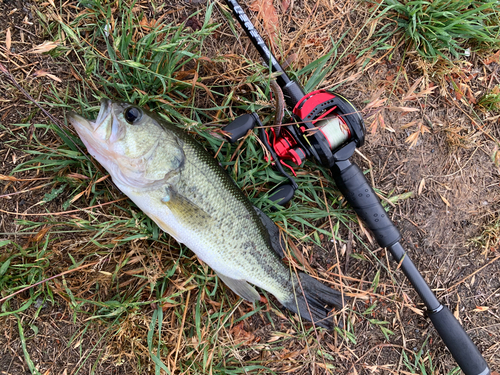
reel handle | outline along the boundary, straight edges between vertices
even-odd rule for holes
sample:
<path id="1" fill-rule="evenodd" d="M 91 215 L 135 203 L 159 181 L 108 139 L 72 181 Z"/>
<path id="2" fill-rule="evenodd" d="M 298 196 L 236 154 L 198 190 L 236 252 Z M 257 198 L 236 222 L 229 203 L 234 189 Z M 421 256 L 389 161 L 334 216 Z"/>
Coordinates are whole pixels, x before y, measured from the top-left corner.
<path id="1" fill-rule="evenodd" d="M 380 201 L 366 179 L 361 169 L 347 159 L 338 161 L 331 169 L 335 181 L 338 187 L 351 206 L 371 231 L 381 247 L 386 247 L 394 257 L 395 261 L 399 263 L 402 270 L 427 307 L 428 314 L 434 326 L 459 366 L 466 375 L 489 375 L 490 371 L 487 364 L 478 349 L 449 309 L 440 303 L 399 242 L 401 236 L 399 231 L 388 216 Z"/>

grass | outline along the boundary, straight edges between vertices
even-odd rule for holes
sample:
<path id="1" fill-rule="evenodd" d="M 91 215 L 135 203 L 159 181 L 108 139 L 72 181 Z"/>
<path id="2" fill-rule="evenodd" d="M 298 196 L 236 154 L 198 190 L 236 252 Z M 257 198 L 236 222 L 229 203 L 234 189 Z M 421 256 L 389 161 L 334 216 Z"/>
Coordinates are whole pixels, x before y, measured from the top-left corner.
<path id="1" fill-rule="evenodd" d="M 84 333 L 91 321 L 107 327 L 96 344 L 107 341 L 106 355 L 119 363 L 126 357 L 137 372 L 172 373 L 179 371 L 195 374 L 238 374 L 252 372 L 275 373 L 272 358 L 241 360 L 242 352 L 263 349 L 265 344 L 242 339 L 249 335 L 247 322 L 256 316 L 277 335 L 268 354 L 280 356 L 285 344 L 297 340 L 306 344 L 307 352 L 330 356 L 319 341 L 306 339 L 311 332 L 292 319 L 291 333 L 280 338 L 281 326 L 275 323 L 271 315 L 285 317 L 274 305 L 249 306 L 228 293 L 209 269 L 198 262 L 189 251 L 159 231 L 152 221 L 129 202 L 118 201 L 121 197 L 105 177 L 103 171 L 78 150 L 84 146 L 71 130 L 40 124 L 34 126 L 33 138 L 28 142 L 29 124 L 19 124 L 15 133 L 9 129 L 13 149 L 25 151 L 30 157 L 16 165 L 13 175 L 38 173 L 50 177 L 50 184 L 36 206 L 48 218 L 42 222 L 29 215 L 15 223 L 21 228 L 17 235 L 30 238 L 25 249 L 10 239 L 4 243 L 0 280 L 2 288 L 2 316 L 14 316 L 21 323 L 22 315 L 40 300 L 54 306 L 64 300 L 71 308 L 74 320 L 83 315 L 88 322 L 80 330 Z M 208 81 L 198 78 L 204 69 L 204 41 L 218 29 L 210 20 L 214 5 L 208 6 L 201 29 L 194 31 L 181 24 L 145 24 L 145 17 L 139 13 L 125 11 L 125 3 L 119 2 L 120 11 L 112 8 L 113 3 L 87 2 L 70 24 L 52 22 L 40 11 L 49 39 L 66 41 L 50 53 L 55 64 L 69 66 L 76 82 L 62 90 L 54 84 L 46 95 L 44 104 L 53 108 L 77 110 L 87 116 L 96 116 L 99 98 L 108 97 L 132 102 L 159 112 L 169 120 L 182 124 L 214 153 L 220 149 L 219 161 L 254 203 L 261 208 L 269 207 L 266 192 L 284 179 L 263 160 L 263 151 L 252 135 L 234 158 L 235 146 L 224 144 L 209 135 L 207 124 L 225 124 L 239 111 L 260 111 L 267 122 L 272 116 L 265 92 L 256 86 L 266 68 L 249 62 L 242 73 L 243 83 L 256 89 L 236 100 L 232 77 Z M 280 221 L 292 240 L 318 245 L 333 234 L 324 223 L 330 216 L 345 222 L 352 220 L 352 213 L 327 207 L 325 197 L 338 206 L 338 194 L 334 189 L 320 187 L 329 185 L 326 170 L 313 173 L 300 173 L 296 179 L 301 189 L 293 203 L 287 208 L 270 213 L 273 219 Z M 323 60 L 302 71 L 312 75 L 316 81 L 322 77 Z M 7 296 L 29 286 L 22 305 Z M 99 358 L 92 355 L 90 351 L 76 373 L 80 372 L 85 362 L 94 361 L 93 367 L 97 366 Z M 293 365 L 298 368 L 308 365 L 312 360 L 307 355 Z M 209 63 L 224 65 L 232 61 L 214 57 Z M 26 327 L 19 322 L 19 336 L 26 337 Z M 33 363 L 24 343 L 23 350 L 28 365 Z M 48 281 L 60 271 L 75 271 Z M 59 143 L 45 141 L 52 135 L 59 139 Z M 69 345 L 77 345 L 78 334 Z M 66 248 L 65 256 L 55 249 Z M 30 365 L 31 372 L 35 374 L 39 371 Z M 353 338 L 351 326 L 346 334 Z M 106 206 L 89 208 L 101 203 Z M 277 366 L 287 368 L 286 362 Z"/>
<path id="2" fill-rule="evenodd" d="M 481 107 L 488 111 L 495 112 L 500 112 L 500 84 L 499 86 L 495 86 L 490 92 L 484 95 L 479 99 L 478 104 Z"/>
<path id="3" fill-rule="evenodd" d="M 17 163 L 12 176 L 28 176 L 30 189 L 44 186 L 37 202 L 22 219 L 16 219 L 17 232 L 1 234 L 9 239 L 0 242 L 1 317 L 14 317 L 17 321 L 24 357 L 32 373 L 39 373 L 30 356 L 29 344 L 33 337 L 22 318 L 35 310 L 34 321 L 41 310 L 39 302 L 51 305 L 68 304 L 72 321 L 85 320 L 67 345 L 74 348 L 92 327 L 103 327 L 90 352 L 79 352 L 84 359 L 74 373 L 84 373 L 84 363 L 91 362 L 94 370 L 105 357 L 118 366 L 128 362 L 136 373 L 226 374 L 304 372 L 313 367 L 333 374 L 340 365 L 339 354 L 350 360 L 349 345 L 359 345 L 359 327 L 386 342 L 394 336 L 391 323 L 379 309 L 384 303 L 399 309 L 407 303 L 398 296 L 403 287 L 393 277 L 390 283 L 381 283 L 381 277 L 392 273 L 383 260 L 358 238 L 358 244 L 368 249 L 354 249 L 351 262 L 364 263 L 371 273 L 353 279 L 358 287 L 344 285 L 345 291 L 355 295 L 353 308 L 346 311 L 346 326 L 331 333 L 311 329 L 272 303 L 253 306 L 241 301 L 225 288 L 209 268 L 197 261 L 191 252 L 157 229 L 155 224 L 114 188 L 103 170 L 79 150 L 84 146 L 71 129 L 61 129 L 52 124 L 30 124 L 26 122 L 3 128 L 10 135 L 9 148 L 31 156 Z M 287 232 L 292 252 L 291 262 L 300 268 L 315 270 L 309 263 L 313 255 L 329 255 L 333 247 L 341 250 L 347 245 L 348 227 L 357 220 L 340 197 L 327 171 L 308 162 L 297 176 L 299 191 L 289 206 L 271 212 L 267 192 L 284 179 L 263 160 L 263 151 L 253 134 L 240 149 L 210 136 L 210 131 L 218 128 L 242 112 L 257 111 L 266 125 L 273 119 L 273 107 L 261 82 L 267 68 L 242 57 L 211 50 L 213 39 L 223 34 L 213 20 L 220 10 L 213 4 L 189 17 L 200 19 L 201 28 L 194 31 L 181 22 L 154 22 L 146 16 L 137 3 L 84 1 L 71 15 L 62 8 L 35 11 L 43 24 L 46 39 L 61 41 L 59 47 L 51 51 L 52 64 L 70 71 L 74 80 L 68 85 L 51 84 L 42 94 L 43 105 L 62 112 L 71 109 L 90 117 L 97 115 L 99 98 L 106 97 L 132 102 L 158 112 L 167 119 L 181 124 L 213 153 L 254 205 L 261 208 Z M 347 33 L 332 48 L 293 74 L 309 89 L 316 88 L 335 67 L 330 61 L 350 51 L 338 52 Z M 327 284 L 340 287 L 336 277 L 323 269 L 316 272 Z M 30 286 L 19 299 L 8 296 Z M 335 264 L 322 263 L 330 271 L 339 272 Z M 406 365 L 418 370 L 420 360 Z M 152 2 L 159 14 L 163 4 Z M 21 187 L 23 181 L 13 181 L 10 186 Z M 39 175 L 49 178 L 41 182 L 34 178 Z M 382 303 L 369 303 L 370 298 Z"/>
<path id="4" fill-rule="evenodd" d="M 472 242 L 477 244 L 484 249 L 484 254 L 493 253 L 499 249 L 500 245 L 500 219 L 497 217 L 493 217 L 495 218 L 490 219 L 483 229 L 482 233 L 478 236 L 472 239 Z"/>
<path id="5" fill-rule="evenodd" d="M 384 0 L 375 8 L 380 11 L 379 17 L 386 16 L 396 24 L 396 29 L 409 46 L 424 58 L 434 61 L 440 56 L 447 59 L 459 59 L 470 54 L 470 47 L 474 50 L 486 49 L 493 50 L 500 45 L 500 28 L 498 6 L 497 1 L 457 0 L 432 0 L 428 1 L 416 0 L 412 1 L 404 0 Z M 378 33 L 378 37 L 389 37 L 394 31 L 388 32 L 384 30 Z"/>

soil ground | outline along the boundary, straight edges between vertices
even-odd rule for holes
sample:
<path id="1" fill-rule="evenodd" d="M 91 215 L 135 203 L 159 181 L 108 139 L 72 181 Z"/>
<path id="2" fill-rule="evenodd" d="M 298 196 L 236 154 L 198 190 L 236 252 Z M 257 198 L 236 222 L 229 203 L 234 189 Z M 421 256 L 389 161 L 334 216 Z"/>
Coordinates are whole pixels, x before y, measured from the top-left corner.
<path id="1" fill-rule="evenodd" d="M 405 246 L 411 258 L 441 300 L 455 312 L 493 370 L 500 370 L 500 302 L 500 257 L 498 235 L 484 233 L 497 219 L 500 206 L 500 171 L 492 160 L 500 133 L 499 113 L 481 113 L 482 125 L 474 120 L 450 84 L 438 86 L 430 95 L 403 100 L 412 84 L 420 78 L 431 80 L 421 69 L 410 62 L 402 64 L 396 55 L 393 60 L 381 59 L 380 63 L 363 70 L 356 80 L 342 86 L 341 92 L 361 109 L 378 98 L 388 98 L 384 105 L 367 108 L 364 114 L 369 128 L 365 145 L 355 159 L 363 169 L 370 169 L 369 176 L 377 189 L 392 196 L 412 192 L 412 197 L 398 201 L 391 210 L 393 219 L 402 232 Z M 34 365 L 44 374 L 72 374 L 76 372 L 102 374 L 128 374 L 138 372 L 136 363 L 126 356 L 118 357 L 108 346 L 107 326 L 100 324 L 89 324 L 83 313 L 75 318 L 68 301 L 56 296 L 57 305 L 29 309 L 18 314 L 19 320 L 12 316 L 0 317 L 0 375 L 30 374 L 23 350 L 27 351 Z M 403 373 L 408 370 L 402 363 L 401 348 L 416 352 L 426 343 L 440 374 L 454 367 L 453 361 L 428 320 L 407 307 L 395 311 L 381 301 L 376 317 L 388 320 L 394 333 L 388 342 L 378 329 L 365 322 L 356 326 L 357 342 L 338 352 L 337 373 L 353 374 L 372 373 Z M 11 29 L 12 47 L 16 52 L 25 51 L 42 42 L 44 37 L 29 3 L 9 0 L 0 3 L 0 36 L 0 43 L 4 43 L 7 28 Z M 0 123 L 13 130 L 20 123 L 45 123 L 49 122 L 4 76 L 0 74 Z M 500 83 L 499 61 L 484 65 L 484 56 L 474 56 L 463 65 L 463 71 L 474 78 L 467 82 L 472 92 L 484 91 Z M 390 284 L 391 276 L 400 282 L 401 288 L 397 293 L 408 304 L 422 309 L 417 296 L 385 252 L 372 245 L 372 249 L 391 272 L 390 276 L 385 270 L 380 275 L 380 285 Z M 58 76 L 64 72 L 51 69 L 50 58 L 31 54 L 26 66 L 19 66 L 1 49 L 0 60 L 13 73 L 45 68 Z M 377 272 L 370 261 L 360 261 L 343 254 L 341 260 L 347 276 L 371 282 Z M 24 207 L 32 206 L 46 192 L 42 191 L 1 198 L 0 209 L 11 212 L 22 212 Z M 9 175 L 19 159 L 29 157 L 13 147 L 0 146 L 0 174 Z M 1 236 L 25 244 L 26 238 L 13 235 L 19 228 L 12 215 L 2 214 L 0 218 Z M 40 83 L 21 74 L 14 74 L 25 89 L 37 99 Z M 332 263 L 333 256 L 320 253 L 311 258 L 312 268 Z M 407 140 L 422 125 L 429 130 L 420 135 L 412 148 Z M 320 367 L 312 364 L 294 373 L 327 373 Z M 394 76 L 400 74 L 402 68 L 409 82 L 395 85 Z M 53 201 L 50 209 L 56 212 L 62 211 L 63 198 Z M 268 333 L 256 320 L 255 335 L 265 338 Z M 397 110 L 390 110 L 389 106 L 418 108 L 416 112 L 405 113 Z M 383 116 L 386 129 L 379 121 L 377 131 L 371 132 L 378 115 Z M 21 306 L 27 296 L 20 294 L 11 306 Z M 360 244 L 355 241 L 346 250 L 359 253 Z M 351 228 L 369 243 L 365 233 L 351 223 Z M 20 338 L 18 325 L 24 327 L 25 343 Z M 9 136 L 8 131 L 0 134 L 0 141 L 5 142 Z M 143 373 L 149 373 L 151 366 L 143 364 Z M 6 183 L 3 192 L 11 192 L 12 186 Z M 369 289 L 365 284 L 359 283 L 359 289 Z M 332 244 L 326 243 L 324 247 L 331 250 Z"/>

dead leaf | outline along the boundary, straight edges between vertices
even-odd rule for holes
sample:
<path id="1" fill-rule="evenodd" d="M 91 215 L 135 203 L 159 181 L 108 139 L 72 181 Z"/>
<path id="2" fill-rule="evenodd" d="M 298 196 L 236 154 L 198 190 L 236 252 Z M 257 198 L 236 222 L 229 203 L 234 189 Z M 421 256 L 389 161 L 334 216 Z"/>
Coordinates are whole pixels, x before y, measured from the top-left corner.
<path id="1" fill-rule="evenodd" d="M 78 200 L 81 196 L 85 194 L 85 191 L 82 191 L 72 198 L 70 202 L 73 203 Z"/>
<path id="2" fill-rule="evenodd" d="M 11 48 L 11 35 L 10 26 L 6 31 L 6 41 L 5 41 L 7 53 L 9 53 Z"/>
<path id="3" fill-rule="evenodd" d="M 196 70 L 193 69 L 185 71 L 185 70 L 178 71 L 173 74 L 173 77 L 177 80 L 181 80 L 179 81 L 190 79 L 192 79 L 196 73 Z"/>
<path id="4" fill-rule="evenodd" d="M 150 23 L 146 16 L 143 16 L 139 22 L 139 25 L 144 29 L 150 29 L 151 27 Z"/>
<path id="5" fill-rule="evenodd" d="M 273 4 L 273 0 L 256 0 L 248 7 L 253 11 L 258 12 L 257 16 L 263 23 L 264 28 L 266 32 L 270 39 L 270 42 L 275 43 L 274 40 L 277 34 L 276 32 L 279 25 L 279 21 L 276 10 Z"/>
<path id="6" fill-rule="evenodd" d="M 287 68 L 289 66 L 294 62 L 298 60 L 298 55 L 295 53 L 291 53 L 293 54 L 288 55 L 284 61 L 283 61 L 281 65 L 283 69 Z"/>
<path id="7" fill-rule="evenodd" d="M 363 223 L 358 216 L 358 224 L 361 230 L 364 234 L 372 246 L 374 245 L 374 241 L 372 237 L 369 232 L 365 229 L 365 227 Z"/>
<path id="8" fill-rule="evenodd" d="M 36 78 L 47 76 L 49 78 L 58 82 L 62 82 L 62 80 L 56 76 L 47 72 L 43 70 L 39 70 L 33 73 L 33 77 Z"/>
<path id="9" fill-rule="evenodd" d="M 420 136 L 426 133 L 430 133 L 430 131 L 428 127 L 424 125 L 423 124 L 420 120 L 419 120 L 408 123 L 401 128 L 407 128 L 417 123 L 418 127 L 416 131 L 406 138 L 405 142 L 410 144 L 410 148 L 414 147 L 417 143 Z"/>
<path id="10" fill-rule="evenodd" d="M 369 130 L 371 134 L 375 134 L 377 130 L 378 126 L 378 115 L 374 120 L 369 127 Z"/>
<path id="11" fill-rule="evenodd" d="M 383 106 L 383 105 L 387 100 L 387 98 L 381 99 L 377 99 L 379 98 L 375 99 L 368 104 L 367 105 L 363 110 L 364 111 L 366 111 L 368 109 L 377 108 Z"/>
<path id="12" fill-rule="evenodd" d="M 230 330 L 231 335 L 232 334 L 235 341 L 235 343 L 248 344 L 253 343 L 251 342 L 255 340 L 255 335 L 250 332 L 246 331 L 244 326 L 244 322 L 243 321 L 238 324 L 232 328 Z"/>
<path id="13" fill-rule="evenodd" d="M 292 253 L 305 268 L 312 273 L 314 273 L 313 269 L 303 254 L 303 252 L 298 249 L 296 245 L 293 241 L 289 241 L 290 248 Z"/>
<path id="14" fill-rule="evenodd" d="M 446 206 L 450 207 L 451 206 L 447 199 L 440 194 L 439 194 L 441 198 L 446 205 Z"/>
<path id="15" fill-rule="evenodd" d="M 21 180 L 11 176 L 1 175 L 0 176 L 0 180 L 13 181 L 23 181 Z"/>
<path id="16" fill-rule="evenodd" d="M 190 17 L 186 22 L 186 27 L 190 27 L 193 31 L 197 31 L 202 29 L 202 23 L 195 17 Z"/>
<path id="17" fill-rule="evenodd" d="M 282 0 L 281 6 L 282 4 L 282 9 L 283 13 L 287 13 L 286 12 L 288 9 L 290 5 L 290 0 Z"/>
<path id="18" fill-rule="evenodd" d="M 406 124 L 401 126 L 401 129 L 406 129 L 411 127 L 420 122 L 420 120 L 414 120 L 416 121 L 412 121 Z"/>
<path id="19" fill-rule="evenodd" d="M 454 311 L 453 312 L 454 317 L 458 320 L 461 325 L 460 313 L 459 315 L 459 310 L 460 296 L 459 298 L 458 296 L 459 300 Z"/>
<path id="20" fill-rule="evenodd" d="M 423 177 L 419 185 L 418 190 L 418 195 L 422 195 L 421 194 L 425 186 L 425 180 Z"/>
<path id="21" fill-rule="evenodd" d="M 477 103 L 476 99 L 470 87 L 467 86 L 467 88 L 466 95 L 470 103 L 474 104 L 478 104 Z"/>
<path id="22" fill-rule="evenodd" d="M 109 173 L 108 175 L 106 175 L 102 177 L 97 180 L 96 180 L 95 184 L 97 184 L 105 180 L 110 177 Z"/>
<path id="23" fill-rule="evenodd" d="M 399 112 L 407 113 L 410 112 L 416 112 L 421 110 L 417 108 L 407 107 L 387 107 L 387 109 Z"/>
<path id="24" fill-rule="evenodd" d="M 420 316 L 424 316 L 424 312 L 420 309 L 417 308 L 410 305 L 405 306 L 415 313 L 419 315 Z"/>
<path id="25" fill-rule="evenodd" d="M 420 77 L 409 89 L 405 96 L 402 99 L 403 102 L 410 100 L 413 100 L 408 98 L 412 97 L 414 92 L 418 86 L 421 82 L 423 78 L 424 77 Z"/>
<path id="26" fill-rule="evenodd" d="M 46 41 L 41 44 L 28 51 L 28 53 L 39 54 L 45 53 L 50 51 L 58 46 L 59 45 L 55 42 L 51 41 Z"/>
<path id="27" fill-rule="evenodd" d="M 73 67 L 70 66 L 70 69 L 71 73 L 76 80 L 81 81 L 82 81 L 82 80 L 73 68 Z"/>
<path id="28" fill-rule="evenodd" d="M 71 173 L 67 175 L 68 178 L 72 178 L 82 180 L 87 180 L 90 178 L 86 176 L 78 173 Z"/>
<path id="29" fill-rule="evenodd" d="M 77 349 L 81 344 L 83 340 L 79 340 L 73 347 L 73 349 Z"/>
<path id="30" fill-rule="evenodd" d="M 279 340 L 282 339 L 282 336 L 276 335 L 275 336 L 271 336 L 268 340 L 267 343 L 271 343 Z"/>
<path id="31" fill-rule="evenodd" d="M 416 99 L 425 97 L 433 92 L 437 87 L 430 84 L 427 88 L 421 90 L 417 93 L 415 93 L 415 91 L 420 83 L 423 77 L 421 77 L 412 85 L 406 94 L 402 99 L 402 102 L 418 100 Z"/>
<path id="32" fill-rule="evenodd" d="M 486 59 L 482 62 L 486 65 L 488 65 L 494 62 L 499 63 L 500 61 L 500 50 L 493 54 Z"/>
<path id="33" fill-rule="evenodd" d="M 476 306 L 476 308 L 471 311 L 478 312 L 483 312 L 489 310 L 489 307 L 487 306 Z"/>
<path id="34" fill-rule="evenodd" d="M 31 241 L 34 242 L 38 243 L 39 242 L 44 238 L 47 233 L 52 227 L 53 226 L 49 226 L 45 227 L 45 225 L 35 236 L 31 238 Z"/>
<path id="35" fill-rule="evenodd" d="M 380 125 L 382 129 L 386 129 L 385 121 L 383 116 L 381 112 L 378 115 L 378 120 Z"/>
<path id="36" fill-rule="evenodd" d="M 405 139 L 405 142 L 410 144 L 409 148 L 412 148 L 417 144 L 420 133 L 418 131 L 413 133 Z"/>
<path id="37" fill-rule="evenodd" d="M 498 147 L 499 146 L 495 146 L 495 147 L 492 153 L 491 158 L 496 167 L 499 167 L 500 169 L 500 151 Z"/>

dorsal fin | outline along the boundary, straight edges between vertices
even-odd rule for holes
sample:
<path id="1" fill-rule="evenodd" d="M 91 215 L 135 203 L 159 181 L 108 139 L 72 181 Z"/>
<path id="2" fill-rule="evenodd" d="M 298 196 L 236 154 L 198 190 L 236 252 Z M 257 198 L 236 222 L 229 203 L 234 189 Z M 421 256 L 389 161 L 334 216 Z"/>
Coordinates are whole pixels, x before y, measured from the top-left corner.
<path id="1" fill-rule="evenodd" d="M 267 230 L 269 234 L 270 242 L 273 249 L 278 255 L 281 259 L 285 257 L 285 252 L 286 246 L 283 235 L 280 231 L 277 225 L 263 212 L 258 208 L 254 206 L 254 208 L 262 223 Z"/>

